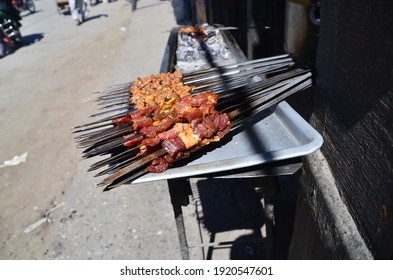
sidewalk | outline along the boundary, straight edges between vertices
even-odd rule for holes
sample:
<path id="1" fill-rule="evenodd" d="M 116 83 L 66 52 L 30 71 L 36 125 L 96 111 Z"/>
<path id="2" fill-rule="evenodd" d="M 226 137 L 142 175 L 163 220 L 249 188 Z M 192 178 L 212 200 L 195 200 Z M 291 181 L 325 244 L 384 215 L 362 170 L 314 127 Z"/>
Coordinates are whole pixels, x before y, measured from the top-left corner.
<path id="1" fill-rule="evenodd" d="M 123 186 L 112 191 L 104 193 L 93 187 L 99 180 L 86 171 L 93 161 L 81 161 L 78 167 L 78 171 L 68 192 L 69 196 L 65 204 L 63 216 L 55 238 L 48 253 L 48 258 L 54 259 L 181 259 L 178 239 L 174 217 L 166 181 L 128 186 Z M 127 40 L 118 56 L 118 60 L 109 84 L 115 84 L 131 81 L 138 76 L 144 76 L 158 73 L 170 30 L 176 25 L 170 1 L 148 0 L 138 1 L 138 9 L 132 13 L 130 6 L 131 24 L 126 28 Z M 199 252 L 192 252 L 191 259 L 201 259 Z M 198 230 L 191 230 L 197 234 Z"/>

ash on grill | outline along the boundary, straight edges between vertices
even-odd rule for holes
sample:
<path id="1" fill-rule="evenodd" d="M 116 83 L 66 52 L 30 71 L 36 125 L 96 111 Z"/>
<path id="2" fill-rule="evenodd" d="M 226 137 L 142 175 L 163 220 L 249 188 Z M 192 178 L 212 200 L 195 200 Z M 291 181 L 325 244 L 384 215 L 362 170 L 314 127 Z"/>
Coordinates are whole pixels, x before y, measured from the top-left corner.
<path id="1" fill-rule="evenodd" d="M 209 25 L 205 25 L 192 29 L 184 29 L 184 31 L 180 31 L 177 36 L 178 43 L 176 52 L 177 62 L 176 68 L 181 70 L 184 73 L 190 73 L 197 70 L 206 69 L 212 66 L 235 63 L 236 59 L 230 49 L 229 45 L 226 43 L 222 33 L 219 28 Z"/>

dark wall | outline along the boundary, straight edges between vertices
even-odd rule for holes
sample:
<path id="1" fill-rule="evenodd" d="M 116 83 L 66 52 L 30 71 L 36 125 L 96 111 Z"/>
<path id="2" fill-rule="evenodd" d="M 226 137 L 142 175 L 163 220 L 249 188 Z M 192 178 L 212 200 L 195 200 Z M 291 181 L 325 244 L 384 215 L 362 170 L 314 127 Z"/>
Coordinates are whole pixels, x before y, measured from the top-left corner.
<path id="1" fill-rule="evenodd" d="M 321 22 L 319 28 L 313 27 L 310 40 L 316 49 L 310 57 L 315 57 L 315 85 L 305 97 L 296 96 L 291 104 L 304 118 L 312 123 L 325 139 L 321 151 L 333 175 L 333 180 L 324 183 L 337 192 L 337 196 L 349 219 L 355 223 L 349 227 L 361 235 L 350 240 L 364 242 L 375 258 L 380 259 L 393 258 L 393 1 L 389 0 L 364 1 L 360 0 L 321 0 Z M 274 55 L 282 52 L 285 39 L 285 1 L 227 0 L 205 0 L 208 23 L 217 23 L 240 28 L 232 33 L 243 50 L 248 55 L 248 59 Z M 357 258 L 343 249 L 340 253 L 322 246 L 320 240 L 330 236 L 331 241 L 339 245 L 329 247 L 351 249 L 346 241 L 338 242 L 335 230 L 340 231 L 334 223 L 334 219 L 326 219 L 326 223 L 322 227 L 315 215 L 308 215 L 308 220 L 313 220 L 308 228 L 314 233 L 315 241 L 310 243 L 309 250 L 303 250 L 302 257 L 309 258 Z M 308 180 L 300 178 L 304 193 L 330 195 L 320 183 L 309 183 L 322 174 L 312 172 L 318 168 L 303 168 Z M 323 199 L 319 196 L 314 205 L 309 203 L 302 213 L 311 214 Z M 339 215 L 343 209 L 323 208 L 319 213 L 321 217 L 335 216 L 324 212 L 332 211 Z M 298 241 L 305 238 L 301 227 Z M 319 184 L 321 189 L 314 192 L 312 188 Z M 304 245 L 298 243 L 293 245 L 304 249 Z M 292 24 L 287 30 L 296 30 Z M 369 258 L 364 254 L 358 258 Z M 317 161 L 310 165 L 318 165 Z"/>
<path id="2" fill-rule="evenodd" d="M 245 54 L 247 53 L 247 22 L 246 15 L 247 13 L 246 0 L 233 1 L 231 0 L 206 0 L 207 15 L 208 23 L 211 24 L 220 24 L 226 26 L 236 27 L 239 29 L 230 31 Z"/>
<path id="3" fill-rule="evenodd" d="M 225 26 L 237 27 L 238 29 L 231 32 L 244 53 L 251 59 L 276 55 L 283 53 L 284 28 L 285 16 L 285 0 L 278 0 L 274 1 L 264 0 L 206 0 L 207 19 L 210 24 L 221 24 Z"/>
<path id="4" fill-rule="evenodd" d="M 320 38 L 317 52 L 315 106 L 315 115 L 318 119 L 317 128 L 325 140 L 322 150 L 329 163 L 335 178 L 337 186 L 363 238 L 376 258 L 391 258 L 393 251 L 393 107 L 393 1 L 357 1 L 322 0 Z"/>

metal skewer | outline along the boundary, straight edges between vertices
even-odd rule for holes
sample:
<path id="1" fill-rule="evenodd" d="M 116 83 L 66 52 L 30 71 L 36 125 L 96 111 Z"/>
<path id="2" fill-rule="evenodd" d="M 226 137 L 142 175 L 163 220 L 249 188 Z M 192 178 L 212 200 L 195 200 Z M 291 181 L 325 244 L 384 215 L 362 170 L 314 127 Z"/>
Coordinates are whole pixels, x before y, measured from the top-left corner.
<path id="1" fill-rule="evenodd" d="M 311 73 L 307 73 L 300 76 L 293 78 L 289 81 L 283 81 L 281 86 L 272 86 L 270 91 L 266 90 L 267 94 L 262 98 L 257 98 L 253 101 L 247 104 L 243 104 L 239 107 L 227 113 L 234 127 L 236 127 L 246 120 L 252 117 L 259 112 L 277 103 L 300 90 L 311 86 Z M 101 186 L 105 186 L 105 190 L 108 190 L 139 177 L 140 176 L 135 177 L 136 173 L 132 173 L 136 170 L 138 170 L 142 167 L 145 168 L 151 161 L 160 156 L 163 156 L 167 152 L 163 149 L 160 150 L 143 158 L 136 160 L 132 159 L 123 161 L 119 167 L 115 168 L 111 168 L 100 174 L 100 175 L 107 174 L 109 172 L 117 170 L 117 172 L 104 179 L 100 185 Z M 246 113 L 250 111 L 250 115 Z M 118 181 L 121 177 L 122 179 Z"/>
<path id="2" fill-rule="evenodd" d="M 219 94 L 219 101 L 216 107 L 221 113 L 227 113 L 232 125 L 232 130 L 236 129 L 260 112 L 278 103 L 293 94 L 312 85 L 310 70 L 297 69 L 288 70 L 295 64 L 288 54 L 279 56 L 223 66 L 184 75 L 184 83 L 192 87 L 194 95 L 204 91 L 213 90 Z M 93 164 L 88 171 L 92 171 L 107 166 L 109 166 L 94 176 L 110 175 L 97 185 L 103 187 L 105 191 L 134 180 L 147 173 L 147 168 L 153 160 L 166 154 L 166 150 L 162 148 L 146 156 L 139 155 L 140 144 L 134 147 L 125 147 L 123 143 L 145 135 L 138 133 L 130 137 L 124 137 L 133 133 L 133 123 L 116 125 L 111 121 L 126 116 L 135 110 L 134 105 L 130 105 L 131 94 L 130 89 L 133 83 L 125 83 L 109 87 L 100 93 L 97 99 L 102 111 L 91 116 L 96 117 L 121 112 L 81 126 L 74 127 L 74 133 L 84 133 L 74 138 L 78 143 L 78 147 L 85 148 L 82 158 L 88 158 L 110 154 L 110 156 Z M 253 77 L 262 77 L 260 81 L 255 82 Z"/>

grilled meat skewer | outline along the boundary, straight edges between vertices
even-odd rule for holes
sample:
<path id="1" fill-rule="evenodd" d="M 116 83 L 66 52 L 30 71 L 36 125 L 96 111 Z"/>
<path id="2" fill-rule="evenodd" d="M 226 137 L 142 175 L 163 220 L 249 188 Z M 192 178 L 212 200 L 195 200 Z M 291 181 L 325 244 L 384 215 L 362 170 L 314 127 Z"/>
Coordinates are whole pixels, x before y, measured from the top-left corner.
<path id="1" fill-rule="evenodd" d="M 86 132 L 82 135 L 75 137 L 79 147 L 86 148 L 83 152 L 83 159 L 102 155 L 111 155 L 97 162 L 90 167 L 89 172 L 110 165 L 95 176 L 108 175 L 98 186 L 108 190 L 133 180 L 149 172 L 162 172 L 173 162 L 184 158 L 196 150 L 214 141 L 218 141 L 222 137 L 231 129 L 238 128 L 249 119 L 259 112 L 279 102 L 289 96 L 311 85 L 311 73 L 307 70 L 297 69 L 289 71 L 294 62 L 286 55 L 280 57 L 268 59 L 264 61 L 226 66 L 221 69 L 203 70 L 193 75 L 185 75 L 180 79 L 187 80 L 190 87 L 183 92 L 175 90 L 177 97 L 152 96 L 152 90 L 145 96 L 142 90 L 139 96 L 138 85 L 142 80 L 112 87 L 97 98 L 105 111 L 94 115 L 99 116 L 123 110 L 122 112 L 82 126 L 75 127 L 77 133 Z M 170 111 L 176 107 L 186 114 L 179 118 L 180 123 L 171 124 L 166 130 L 157 130 L 156 135 L 160 135 L 160 139 L 148 135 L 150 127 L 155 130 Z M 194 115 L 204 103 L 198 103 L 200 99 L 213 100 L 214 92 L 201 92 L 207 89 L 215 89 L 219 94 L 219 99 L 214 104 L 218 111 L 209 108 L 205 115 Z M 250 82 L 252 78 L 264 74 L 268 74 L 263 80 Z M 203 137 L 205 128 L 214 129 Z M 174 133 L 174 138 L 166 138 L 164 138 Z M 135 104 L 130 106 L 130 99 Z M 174 72 L 171 79 L 176 77 Z M 195 107 L 191 104 L 200 104 Z M 197 140 L 195 135 L 200 135 Z M 131 86 L 132 96 L 129 88 Z M 153 75 L 150 79 L 154 80 Z"/>
<path id="2" fill-rule="evenodd" d="M 296 79 L 282 88 L 278 87 L 278 90 L 265 97 L 269 100 L 266 104 L 264 100 L 256 100 L 252 103 L 248 104 L 252 107 L 255 107 L 261 110 L 265 109 L 275 104 L 276 104 L 290 95 L 306 87 L 311 85 L 311 81 L 309 79 L 310 73 L 301 76 Z M 143 158 L 133 162 L 109 177 L 102 182 L 102 185 L 106 184 L 106 189 L 116 187 L 114 186 L 119 184 L 114 184 L 119 177 L 123 177 L 127 174 L 132 173 L 137 167 L 139 170 L 142 165 L 146 167 L 149 163 L 149 161 Z M 245 111 L 240 108 L 230 112 L 227 114 L 233 119 L 240 118 L 244 115 Z M 253 112 L 246 118 L 250 118 L 260 110 L 250 110 Z M 233 121 L 233 125 L 237 125 L 237 121 Z M 271 98 L 276 97 L 275 100 Z M 245 117 L 241 120 L 244 121 Z M 130 181 L 131 179 L 127 180 Z"/>

